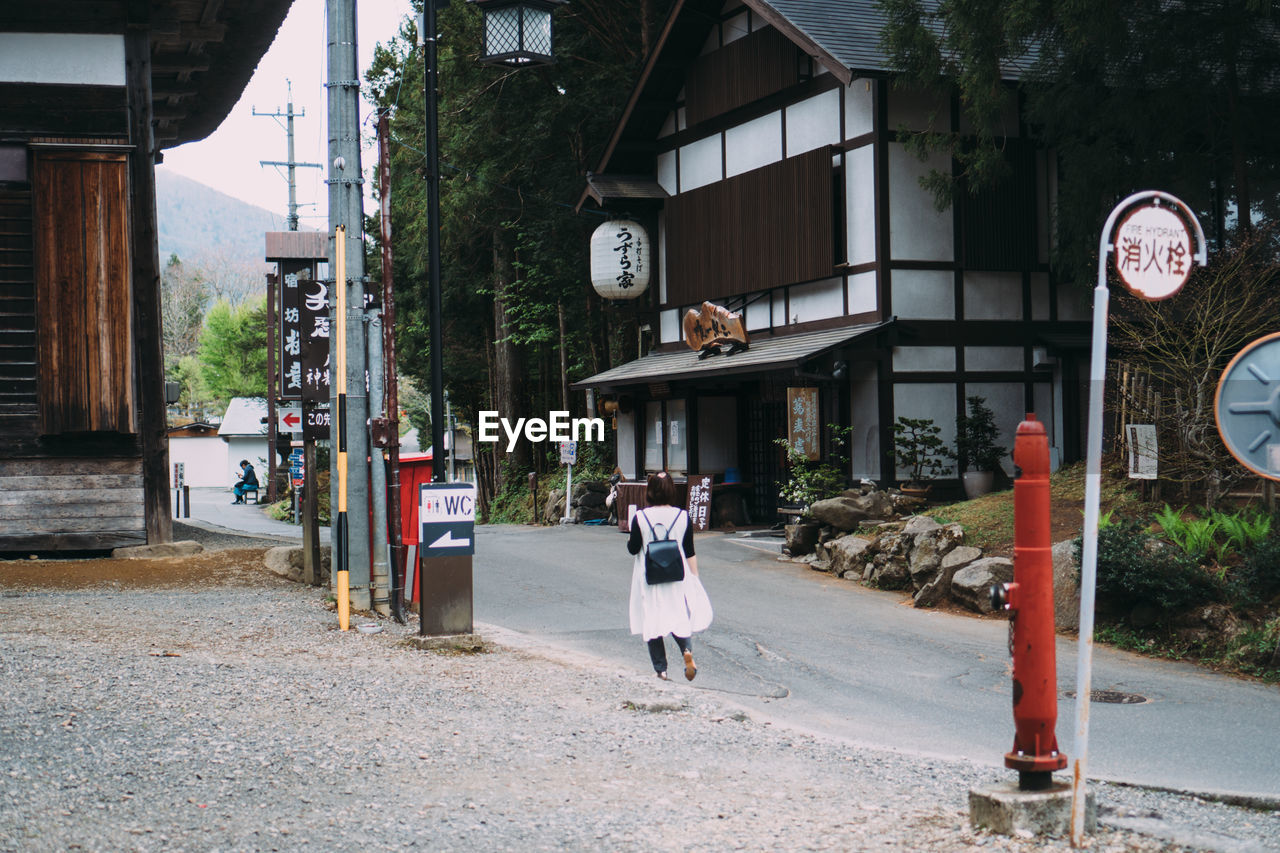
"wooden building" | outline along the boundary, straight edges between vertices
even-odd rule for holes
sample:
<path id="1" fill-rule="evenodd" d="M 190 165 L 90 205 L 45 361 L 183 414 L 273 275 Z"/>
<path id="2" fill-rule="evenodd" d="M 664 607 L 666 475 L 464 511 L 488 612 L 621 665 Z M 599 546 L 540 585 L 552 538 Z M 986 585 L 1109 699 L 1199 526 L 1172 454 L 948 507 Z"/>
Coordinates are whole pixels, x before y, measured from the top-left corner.
<path id="1" fill-rule="evenodd" d="M 945 157 L 923 164 L 898 141 L 899 128 L 924 129 L 935 115 L 940 129 L 964 131 L 956 106 L 896 85 L 880 43 L 882 16 L 873 0 L 678 0 L 580 202 L 640 221 L 654 236 L 657 284 L 646 294 L 653 337 L 649 354 L 575 384 L 617 401 L 618 463 L 629 478 L 664 466 L 678 473 L 719 473 L 731 468 L 750 486 L 758 517 L 771 517 L 784 456 L 774 440 L 788 435 L 788 389 L 815 389 L 822 454 L 830 455 L 829 423 L 853 428 L 847 475 L 891 484 L 905 476 L 892 462 L 893 424 L 898 417 L 932 418 L 949 444 L 968 395 L 985 397 L 1010 448 L 1017 423 L 1031 410 L 1047 423 L 1057 462 L 1082 456 L 1079 378 L 1087 374 L 1088 313 L 1077 296 L 1059 290 L 1049 271 L 1049 214 L 1056 186 L 1052 158 L 1025 139 L 1019 114 L 1009 114 L 1003 142 L 1015 179 L 939 212 L 918 180 L 932 167 L 949 169 Z M 745 351 L 699 359 L 682 341 L 681 318 L 706 300 L 742 314 L 752 342 Z"/>
<path id="2" fill-rule="evenodd" d="M 43 0 L 31 3 L 5 3 L 0 11 L 0 437 L 0 551 L 95 549 L 170 540 L 171 533 L 155 205 L 154 166 L 164 148 L 204 138 L 226 117 L 273 39 L 292 0 Z"/>

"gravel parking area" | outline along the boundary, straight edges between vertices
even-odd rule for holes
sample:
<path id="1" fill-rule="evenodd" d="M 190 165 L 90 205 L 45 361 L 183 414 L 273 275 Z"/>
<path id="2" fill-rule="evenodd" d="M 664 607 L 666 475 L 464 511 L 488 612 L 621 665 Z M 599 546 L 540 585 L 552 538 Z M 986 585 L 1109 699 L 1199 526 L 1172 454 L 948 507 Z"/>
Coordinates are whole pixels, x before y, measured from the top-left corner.
<path id="1" fill-rule="evenodd" d="M 1006 838 L 968 828 L 967 790 L 1008 777 L 988 767 L 881 751 L 813 737 L 749 717 L 715 696 L 651 678 L 644 660 L 625 672 L 594 659 L 532 646 L 523 637 L 481 625 L 482 648 L 426 653 L 408 644 L 416 626 L 382 621 L 380 634 L 341 633 L 321 591 L 288 583 L 261 569 L 261 549 L 234 549 L 138 567 L 140 561 L 0 562 L 0 851 L 397 849 L 458 850 L 1011 850 L 1070 849 L 1064 841 Z M 1100 786 L 1106 827 L 1089 842 L 1092 850 L 1280 850 L 1280 815 L 1171 794 Z"/>

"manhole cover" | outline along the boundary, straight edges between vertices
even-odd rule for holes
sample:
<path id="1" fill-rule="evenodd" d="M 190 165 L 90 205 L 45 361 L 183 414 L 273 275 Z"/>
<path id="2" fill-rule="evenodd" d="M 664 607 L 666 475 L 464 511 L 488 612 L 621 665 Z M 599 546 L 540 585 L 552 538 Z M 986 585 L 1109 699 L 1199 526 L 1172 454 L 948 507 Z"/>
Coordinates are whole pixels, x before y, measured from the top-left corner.
<path id="1" fill-rule="evenodd" d="M 1092 690 L 1091 695 L 1091 701 L 1106 704 L 1141 704 L 1150 701 L 1141 695 L 1112 690 Z M 1063 695 L 1069 698 L 1075 698 L 1075 691 L 1065 691 Z"/>

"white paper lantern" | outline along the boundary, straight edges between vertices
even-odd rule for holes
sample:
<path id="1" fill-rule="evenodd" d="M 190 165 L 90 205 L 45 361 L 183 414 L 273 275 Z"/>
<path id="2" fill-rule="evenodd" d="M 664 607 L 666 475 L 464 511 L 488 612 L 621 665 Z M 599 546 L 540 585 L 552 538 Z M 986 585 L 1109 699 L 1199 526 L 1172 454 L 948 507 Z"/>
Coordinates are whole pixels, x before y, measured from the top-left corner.
<path id="1" fill-rule="evenodd" d="M 645 292 L 650 282 L 650 242 L 646 231 L 638 223 L 628 220 L 613 220 L 600 225 L 593 234 L 590 243 L 590 264 L 592 285 L 598 294 L 607 299 L 625 300 L 634 299 Z"/>

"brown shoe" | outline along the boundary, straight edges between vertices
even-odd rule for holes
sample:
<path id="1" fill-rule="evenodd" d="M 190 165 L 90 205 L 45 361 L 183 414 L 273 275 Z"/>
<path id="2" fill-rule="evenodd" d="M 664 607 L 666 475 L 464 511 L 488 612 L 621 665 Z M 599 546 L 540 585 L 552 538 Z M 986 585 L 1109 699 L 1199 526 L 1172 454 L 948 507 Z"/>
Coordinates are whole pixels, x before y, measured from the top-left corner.
<path id="1" fill-rule="evenodd" d="M 694 662 L 691 651 L 684 651 L 683 656 L 685 664 L 685 675 L 687 680 L 692 681 L 695 677 L 697 672 L 697 668 Z"/>

